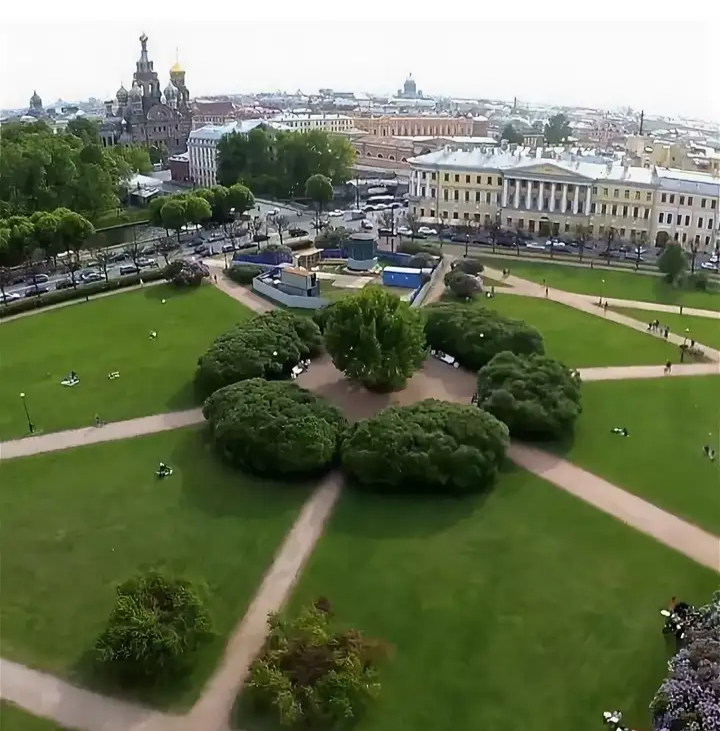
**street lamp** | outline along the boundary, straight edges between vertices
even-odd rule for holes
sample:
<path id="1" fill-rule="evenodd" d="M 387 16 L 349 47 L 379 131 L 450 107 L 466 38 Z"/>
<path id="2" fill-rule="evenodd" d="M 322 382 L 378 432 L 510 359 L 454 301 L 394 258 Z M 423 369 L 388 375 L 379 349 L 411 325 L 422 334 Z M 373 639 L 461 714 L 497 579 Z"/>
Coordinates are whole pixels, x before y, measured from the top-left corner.
<path id="1" fill-rule="evenodd" d="M 603 278 L 601 281 L 601 288 L 600 293 L 601 291 L 599 302 L 599 306 L 602 306 L 603 302 L 603 297 L 605 281 Z"/>
<path id="2" fill-rule="evenodd" d="M 20 395 L 27 420 L 29 433 L 33 434 L 35 430 L 29 413 L 26 401 L 26 394 L 23 392 L 21 392 Z"/>

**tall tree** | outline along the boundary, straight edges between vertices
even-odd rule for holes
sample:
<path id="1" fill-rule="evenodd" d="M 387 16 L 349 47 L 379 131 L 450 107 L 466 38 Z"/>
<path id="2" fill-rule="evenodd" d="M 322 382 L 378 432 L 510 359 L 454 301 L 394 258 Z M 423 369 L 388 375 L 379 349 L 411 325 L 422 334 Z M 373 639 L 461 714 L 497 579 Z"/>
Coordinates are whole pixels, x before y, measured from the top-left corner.
<path id="1" fill-rule="evenodd" d="M 658 269 L 664 274 L 667 281 L 671 283 L 675 283 L 680 278 L 687 266 L 687 257 L 680 244 L 674 242 L 665 246 L 665 247 L 657 262 Z"/>
<path id="2" fill-rule="evenodd" d="M 590 227 L 578 222 L 576 229 L 576 238 L 578 245 L 579 260 L 582 262 L 587 242 L 590 239 L 591 231 Z"/>
<path id="3" fill-rule="evenodd" d="M 568 119 L 564 114 L 560 113 L 550 117 L 544 129 L 544 133 L 545 141 L 550 145 L 557 145 L 563 143 L 571 136 L 572 132 Z"/>
<path id="4" fill-rule="evenodd" d="M 228 210 L 233 210 L 236 216 L 245 214 L 250 210 L 255 207 L 255 198 L 249 188 L 241 184 L 233 184 L 227 190 L 226 199 L 225 204 Z"/>
<path id="5" fill-rule="evenodd" d="M 288 229 L 290 225 L 289 218 L 285 214 L 279 213 L 273 216 L 270 221 L 272 226 L 278 234 L 280 246 L 283 246 L 283 238 L 284 234 Z"/>
<path id="6" fill-rule="evenodd" d="M 331 181 L 325 176 L 320 174 L 309 176 L 305 184 L 305 195 L 313 204 L 316 216 L 316 230 L 319 231 L 320 227 L 320 216 L 325 206 L 333 200 L 333 189 Z"/>
<path id="7" fill-rule="evenodd" d="M 175 231 L 177 236 L 178 243 L 180 243 L 180 233 L 182 229 L 188 221 L 187 212 L 185 201 L 179 200 L 170 200 L 161 208 L 161 215 L 164 227 Z"/>
<path id="8" fill-rule="evenodd" d="M 185 216 L 187 221 L 196 225 L 201 225 L 208 221 L 212 215 L 212 208 L 205 198 L 198 196 L 190 196 L 185 202 Z"/>
<path id="9" fill-rule="evenodd" d="M 148 150 L 144 147 L 136 145 L 118 145 L 112 148 L 112 154 L 128 166 L 133 174 L 139 173 L 144 174 L 152 171 L 152 164 Z"/>
<path id="10" fill-rule="evenodd" d="M 39 211 L 33 214 L 29 219 L 34 227 L 35 237 L 38 246 L 43 249 L 46 258 L 51 259 L 57 268 L 57 257 L 63 250 L 63 241 L 60 229 L 60 220 L 58 215 L 54 212 Z"/>
<path id="11" fill-rule="evenodd" d="M 501 139 L 507 140 L 509 143 L 521 145 L 523 141 L 523 135 L 517 131 L 511 123 L 507 123 L 503 129 L 501 135 Z"/>
<path id="12" fill-rule="evenodd" d="M 75 271 L 80 265 L 80 252 L 86 245 L 87 241 L 94 231 L 93 225 L 84 217 L 77 212 L 64 209 L 59 209 L 54 212 L 58 221 L 59 235 L 62 242 L 66 249 L 73 252 L 74 266 L 71 266 L 71 276 L 74 289 L 77 285 L 75 275 Z"/>
<path id="13" fill-rule="evenodd" d="M 79 117 L 68 122 L 66 129 L 66 133 L 77 137 L 82 141 L 84 145 L 95 144 L 100 144 L 99 124 L 97 121 L 89 119 L 83 117 Z"/>

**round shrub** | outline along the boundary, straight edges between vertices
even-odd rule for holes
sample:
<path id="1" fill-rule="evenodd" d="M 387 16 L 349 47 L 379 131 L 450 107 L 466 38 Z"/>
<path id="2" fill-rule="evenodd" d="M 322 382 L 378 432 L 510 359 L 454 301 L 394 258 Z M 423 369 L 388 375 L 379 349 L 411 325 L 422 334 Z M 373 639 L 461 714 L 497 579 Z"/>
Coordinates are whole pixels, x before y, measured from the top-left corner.
<path id="1" fill-rule="evenodd" d="M 379 693 L 378 666 L 387 656 L 387 650 L 382 643 L 367 638 L 355 629 L 333 629 L 329 603 L 323 599 L 303 610 L 296 618 L 285 621 L 272 614 L 268 622 L 270 630 L 262 655 L 252 663 L 246 690 L 248 700 L 256 710 L 271 716 L 280 727 L 327 728 L 345 728 L 350 721 L 357 719 L 366 707 Z"/>
<path id="2" fill-rule="evenodd" d="M 456 268 L 447 273 L 444 278 L 444 284 L 454 296 L 463 299 L 470 299 L 482 293 L 483 289 L 481 280 L 475 276 L 464 272 Z"/>
<path id="3" fill-rule="evenodd" d="M 196 385 L 200 394 L 206 396 L 224 386 L 251 378 L 279 379 L 288 378 L 293 367 L 301 361 L 318 355 L 322 347 L 322 336 L 318 327 L 312 319 L 286 310 L 274 310 L 238 324 L 217 338 L 205 354 L 199 358 L 196 376 Z"/>
<path id="4" fill-rule="evenodd" d="M 324 333 L 328 317 L 333 306 L 336 303 L 332 301 L 325 307 L 318 308 L 313 311 L 312 319 L 317 325 L 322 333 Z"/>
<path id="5" fill-rule="evenodd" d="M 405 407 L 392 406 L 383 410 L 374 417 L 359 423 L 350 431 L 341 448 L 342 467 L 357 485 L 376 491 L 398 493 L 426 493 L 461 495 L 488 490 L 495 482 L 499 468 L 503 462 L 509 443 L 508 428 L 491 415 L 474 407 L 430 399 Z"/>
<path id="6" fill-rule="evenodd" d="M 424 269 L 433 267 L 435 259 L 432 255 L 426 252 L 420 252 L 412 257 L 408 263 L 407 266 L 411 268 L 417 268 Z"/>
<path id="7" fill-rule="evenodd" d="M 248 472 L 265 477 L 302 477 L 320 474 L 332 467 L 337 457 L 340 440 L 346 427 L 346 422 L 340 411 L 320 397 L 290 382 L 271 382 L 260 379 L 251 379 L 222 388 L 211 395 L 205 402 L 203 413 L 218 451 L 231 464 Z"/>
<path id="8" fill-rule="evenodd" d="M 124 582 L 117 590 L 117 598 L 106 628 L 96 642 L 97 659 L 101 666 L 124 682 L 143 684 L 187 672 L 192 665 L 195 651 L 212 637 L 211 618 L 198 591 L 189 581 L 168 578 L 156 572 L 149 572 Z"/>
<path id="9" fill-rule="evenodd" d="M 457 259 L 452 262 L 452 270 L 476 276 L 484 271 L 484 265 L 480 262 L 476 260 L 468 258 L 464 258 L 462 259 Z"/>
<path id="10" fill-rule="evenodd" d="M 428 343 L 432 349 L 439 350 L 455 357 L 461 365 L 471 370 L 477 371 L 491 360 L 498 353 L 508 351 L 521 355 L 544 354 L 545 350 L 542 336 L 535 328 L 522 321 L 511 319 L 503 316 L 493 309 L 479 306 L 470 307 L 460 303 L 442 303 L 425 308 L 426 316 L 425 334 Z"/>
<path id="11" fill-rule="evenodd" d="M 210 276 L 209 268 L 201 262 L 191 262 L 183 260 L 175 260 L 166 266 L 163 274 L 165 279 L 177 287 L 181 288 L 196 287 L 200 285 L 203 279 Z"/>
<path id="12" fill-rule="evenodd" d="M 251 284 L 256 277 L 263 273 L 264 269 L 257 266 L 233 265 L 226 271 L 226 275 L 233 281 L 239 284 L 244 285 Z"/>
<path id="13" fill-rule="evenodd" d="M 388 290 L 377 287 L 367 287 L 357 294 L 338 300 L 328 312 L 324 332 L 326 348 L 336 367 L 348 377 L 375 391 L 390 391 L 403 388 L 407 380 L 422 364 L 426 356 L 423 316 L 419 310 L 412 308 Z"/>
<path id="14" fill-rule="evenodd" d="M 581 412 L 581 380 L 579 374 L 558 361 L 541 355 L 517 356 L 509 351 L 497 355 L 478 372 L 477 405 L 507 425 L 512 436 L 527 440 L 551 440 L 568 438 L 573 434 L 576 421 Z"/>

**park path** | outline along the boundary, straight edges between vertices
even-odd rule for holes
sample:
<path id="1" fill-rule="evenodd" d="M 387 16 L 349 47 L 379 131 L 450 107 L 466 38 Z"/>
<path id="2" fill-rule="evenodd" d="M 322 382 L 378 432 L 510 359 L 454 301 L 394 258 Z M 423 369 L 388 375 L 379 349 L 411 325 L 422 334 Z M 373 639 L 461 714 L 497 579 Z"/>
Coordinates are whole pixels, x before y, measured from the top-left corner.
<path id="1" fill-rule="evenodd" d="M 502 290 L 502 294 L 525 296 L 550 300 L 561 303 L 581 311 L 625 326 L 648 335 L 647 324 L 609 309 L 606 311 L 597 305 L 598 300 L 591 296 L 572 293 L 548 287 L 546 296 L 546 288 L 542 285 L 518 277 L 513 275 L 503 278 L 502 272 L 486 266 L 484 271 L 489 277 L 501 280 L 508 286 Z M 720 351 L 697 342 L 697 346 L 702 349 L 706 358 L 716 363 L 720 363 Z M 678 346 L 686 342 L 686 338 L 671 332 L 666 340 Z M 632 308 L 635 302 L 631 300 L 626 300 L 624 305 Z"/>
<path id="2" fill-rule="evenodd" d="M 720 573 L 720 538 L 709 533 L 586 471 L 559 457 L 528 446 L 512 443 L 509 452 L 510 458 L 518 465 L 601 510 L 711 569 Z"/>
<path id="3" fill-rule="evenodd" d="M 272 311 L 276 308 L 271 302 L 257 295 L 250 289 L 238 284 L 221 274 L 221 275 L 213 277 L 215 286 L 220 290 L 257 313 L 263 313 Z"/>
<path id="4" fill-rule="evenodd" d="M 305 505 L 285 540 L 252 603 L 230 638 L 223 660 L 185 721 L 186 730 L 224 731 L 237 696 L 246 681 L 251 663 L 262 649 L 268 631 L 267 620 L 268 614 L 281 611 L 301 571 L 322 534 L 325 525 L 340 494 L 343 480 L 341 475 L 336 472 L 330 474 L 321 482 Z"/>
<path id="5" fill-rule="evenodd" d="M 680 306 L 663 304 L 652 302 L 639 301 L 604 297 L 602 301 L 607 301 L 610 307 L 614 307 L 630 309 L 636 309 L 673 314 L 680 314 L 711 319 L 720 319 L 720 311 L 711 310 L 682 306 L 682 313 L 680 313 Z M 598 299 L 592 295 L 577 295 L 595 303 Z"/>

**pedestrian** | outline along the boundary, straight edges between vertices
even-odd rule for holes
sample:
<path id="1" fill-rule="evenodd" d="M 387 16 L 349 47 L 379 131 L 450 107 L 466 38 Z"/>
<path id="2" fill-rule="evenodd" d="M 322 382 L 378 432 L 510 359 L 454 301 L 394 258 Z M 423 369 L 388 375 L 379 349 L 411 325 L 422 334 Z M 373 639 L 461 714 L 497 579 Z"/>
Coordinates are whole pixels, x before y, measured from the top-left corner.
<path id="1" fill-rule="evenodd" d="M 690 348 L 694 348 L 695 347 L 695 343 L 694 339 L 690 341 Z"/>
<path id="2" fill-rule="evenodd" d="M 653 323 L 652 321 L 648 323 L 647 332 L 651 332 L 653 329 Z"/>
<path id="3" fill-rule="evenodd" d="M 608 302 L 609 301 L 605 300 L 603 307 L 605 315 L 607 315 L 608 306 Z"/>
<path id="4" fill-rule="evenodd" d="M 95 427 L 101 427 L 105 424 L 104 423 L 101 419 L 98 413 L 96 413 L 94 417 L 94 421 Z"/>
<path id="5" fill-rule="evenodd" d="M 680 355 L 680 363 L 684 363 L 685 351 L 686 353 L 687 346 L 685 345 L 681 345 L 680 347 L 679 345 Z"/>
<path id="6" fill-rule="evenodd" d="M 683 304 L 679 305 L 679 314 L 682 315 L 683 313 Z"/>
<path id="7" fill-rule="evenodd" d="M 665 364 L 664 373 L 666 374 L 670 374 L 671 372 L 672 367 L 672 363 L 669 359 Z"/>
<path id="8" fill-rule="evenodd" d="M 545 287 L 545 297 L 547 298 L 549 293 L 549 289 L 546 285 Z"/>
<path id="9" fill-rule="evenodd" d="M 216 285 L 218 281 L 217 277 L 217 274 L 214 274 L 214 282 Z"/>
<path id="10" fill-rule="evenodd" d="M 664 331 L 663 335 L 666 340 L 668 339 L 670 331 L 670 328 L 667 326 L 666 325 Z"/>

